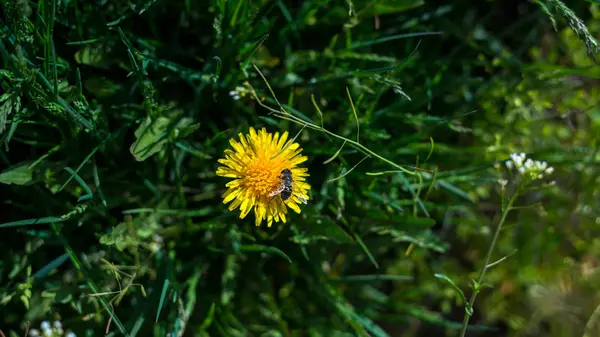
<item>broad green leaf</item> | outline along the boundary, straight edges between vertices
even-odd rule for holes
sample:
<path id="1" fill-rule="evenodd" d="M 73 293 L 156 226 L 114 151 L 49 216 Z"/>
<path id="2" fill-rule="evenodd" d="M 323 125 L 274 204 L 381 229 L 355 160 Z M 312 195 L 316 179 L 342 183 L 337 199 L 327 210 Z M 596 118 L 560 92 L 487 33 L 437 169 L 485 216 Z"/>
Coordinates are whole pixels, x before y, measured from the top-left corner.
<path id="1" fill-rule="evenodd" d="M 105 54 L 106 54 L 101 45 L 96 44 L 96 45 L 89 44 L 87 45 L 83 45 L 81 49 L 75 53 L 74 58 L 77 63 L 101 68 L 108 68 L 108 62 L 106 62 L 107 59 Z"/>
<path id="2" fill-rule="evenodd" d="M 339 243 L 351 243 L 355 240 L 341 228 L 329 217 L 316 215 L 311 219 L 297 228 L 301 230 L 299 235 L 292 237 L 291 240 L 297 243 L 309 244 L 318 241 L 331 241 Z"/>
<path id="3" fill-rule="evenodd" d="M 424 0 L 387 0 L 385 1 L 378 1 L 374 2 L 372 8 L 366 10 L 367 13 L 372 14 L 378 14 L 380 15 L 396 13 L 422 6 L 425 4 Z"/>
<path id="4" fill-rule="evenodd" d="M 23 162 L 18 164 L 3 171 L 0 175 L 0 183 L 6 184 L 25 185 L 30 185 L 33 181 L 33 169 L 29 168 L 31 162 Z"/>
<path id="5" fill-rule="evenodd" d="M 148 117 L 138 128 L 135 132 L 136 141 L 130 146 L 130 151 L 137 161 L 143 161 L 152 155 L 164 149 L 171 135 L 174 138 L 186 135 L 197 128 L 199 124 L 192 124 L 191 118 L 181 118 L 178 122 L 166 117 L 159 117 L 154 120 Z"/>

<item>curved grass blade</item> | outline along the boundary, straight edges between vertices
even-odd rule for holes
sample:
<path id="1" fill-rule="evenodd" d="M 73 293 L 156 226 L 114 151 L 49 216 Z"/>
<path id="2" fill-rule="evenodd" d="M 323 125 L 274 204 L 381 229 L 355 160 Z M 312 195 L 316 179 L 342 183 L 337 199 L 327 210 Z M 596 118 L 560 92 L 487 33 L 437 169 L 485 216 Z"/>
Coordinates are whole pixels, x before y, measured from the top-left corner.
<path id="1" fill-rule="evenodd" d="M 0 228 L 4 228 L 24 226 L 40 224 L 44 224 L 62 222 L 67 220 L 61 217 L 44 217 L 42 218 L 30 219 L 22 220 L 0 224 Z"/>
<path id="2" fill-rule="evenodd" d="M 357 133 L 356 137 L 357 139 L 357 143 L 360 143 L 359 138 L 360 130 L 360 126 L 359 121 L 355 107 L 350 93 L 348 87 L 346 87 L 346 92 L 348 96 L 349 101 L 351 105 L 352 111 L 354 115 L 356 121 L 357 127 Z"/>
<path id="3" fill-rule="evenodd" d="M 442 274 L 434 274 L 435 277 L 441 279 L 442 279 L 449 283 L 452 287 L 460 296 L 462 300 L 465 305 L 467 304 L 467 300 L 463 292 L 454 282 L 454 281 L 447 276 Z"/>
<path id="4" fill-rule="evenodd" d="M 211 306 L 207 315 L 203 321 L 199 329 L 200 331 L 204 331 L 209 328 L 213 321 L 215 312 L 215 305 L 214 301 L 211 305 Z"/>
<path id="5" fill-rule="evenodd" d="M 320 109 L 315 100 L 314 95 L 315 94 L 311 94 L 311 100 L 316 110 L 319 115 L 321 124 L 321 128 L 324 128 L 323 117 L 323 115 Z"/>
<path id="6" fill-rule="evenodd" d="M 65 167 L 64 170 L 65 170 L 71 174 L 71 178 L 74 178 L 87 193 L 88 194 L 93 196 L 93 193 L 91 189 L 87 183 L 78 175 L 78 173 L 73 170 L 69 167 Z"/>
<path id="7" fill-rule="evenodd" d="M 342 145 L 336 152 L 334 155 L 325 161 L 324 160 L 323 164 L 327 164 L 334 160 L 339 154 L 343 148 L 346 143 L 346 141 L 344 141 Z"/>
<path id="8" fill-rule="evenodd" d="M 414 37 L 434 35 L 443 35 L 443 32 L 421 32 L 417 33 L 400 34 L 384 37 L 377 39 L 361 42 L 361 41 L 354 43 L 350 46 L 350 49 L 354 49 L 364 47 L 395 40 L 409 38 Z"/>
<path id="9" fill-rule="evenodd" d="M 328 180 L 327 179 L 327 183 L 329 183 L 337 180 L 342 178 L 348 174 L 352 171 L 361 163 L 366 159 L 372 156 L 368 155 L 362 159 L 355 165 L 349 170 L 341 175 L 335 178 Z"/>
<path id="10" fill-rule="evenodd" d="M 250 62 L 250 61 L 257 50 L 264 42 L 269 36 L 269 34 L 265 34 L 254 44 L 249 53 L 246 59 L 242 65 L 242 71 L 247 75 L 246 69 L 247 69 Z"/>
<path id="11" fill-rule="evenodd" d="M 290 257 L 285 253 L 279 249 L 275 247 L 263 245 L 255 244 L 251 244 L 253 245 L 241 245 L 240 247 L 240 251 L 245 252 L 262 252 L 273 253 L 280 256 L 284 258 L 290 263 L 292 263 L 292 261 Z"/>

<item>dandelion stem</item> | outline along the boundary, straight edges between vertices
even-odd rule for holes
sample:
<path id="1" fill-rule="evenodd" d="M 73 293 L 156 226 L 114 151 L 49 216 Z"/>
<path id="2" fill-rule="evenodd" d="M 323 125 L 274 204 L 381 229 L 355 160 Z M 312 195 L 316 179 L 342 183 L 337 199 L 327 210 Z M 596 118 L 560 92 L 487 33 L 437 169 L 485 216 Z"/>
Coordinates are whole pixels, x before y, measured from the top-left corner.
<path id="1" fill-rule="evenodd" d="M 519 194 L 519 190 L 518 189 L 510 199 L 507 207 L 503 209 L 503 214 L 496 228 L 492 241 L 490 245 L 483 264 L 476 281 L 475 282 L 473 292 L 465 310 L 465 312 L 461 329 L 460 337 L 464 337 L 465 335 L 469 320 L 473 312 L 473 306 L 476 298 L 481 289 L 481 285 L 483 281 L 485 274 L 489 268 L 497 263 L 490 264 L 490 260 L 503 225 L 509 212 L 513 209 L 512 206 Z"/>

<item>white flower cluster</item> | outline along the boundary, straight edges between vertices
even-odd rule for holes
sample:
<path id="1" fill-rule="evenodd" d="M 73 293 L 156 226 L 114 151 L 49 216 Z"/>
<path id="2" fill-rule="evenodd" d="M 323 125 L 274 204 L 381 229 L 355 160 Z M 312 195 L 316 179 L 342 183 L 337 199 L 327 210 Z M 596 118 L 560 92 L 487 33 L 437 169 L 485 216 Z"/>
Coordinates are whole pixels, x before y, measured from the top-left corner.
<path id="1" fill-rule="evenodd" d="M 28 336 L 31 337 L 77 337 L 73 332 L 70 332 L 65 335 L 62 325 L 61 321 L 55 321 L 52 325 L 47 321 L 43 321 L 40 326 L 40 330 L 36 329 L 30 329 Z"/>
<path id="2" fill-rule="evenodd" d="M 527 175 L 533 179 L 542 179 L 545 175 L 549 175 L 554 171 L 553 167 L 548 166 L 548 164 L 544 161 L 535 161 L 530 158 L 526 158 L 526 153 L 514 153 L 510 155 L 511 160 L 507 160 L 505 164 L 508 169 L 516 168 L 521 175 Z"/>
<path id="3" fill-rule="evenodd" d="M 234 100 L 238 100 L 241 98 L 246 96 L 249 92 L 247 88 L 240 86 L 238 86 L 233 90 L 229 92 L 229 96 L 233 97 Z"/>
<path id="4" fill-rule="evenodd" d="M 150 244 L 149 248 L 152 253 L 155 253 L 159 251 L 163 246 L 163 241 L 164 241 L 163 237 L 156 233 L 154 233 L 152 237 L 152 240 Z"/>

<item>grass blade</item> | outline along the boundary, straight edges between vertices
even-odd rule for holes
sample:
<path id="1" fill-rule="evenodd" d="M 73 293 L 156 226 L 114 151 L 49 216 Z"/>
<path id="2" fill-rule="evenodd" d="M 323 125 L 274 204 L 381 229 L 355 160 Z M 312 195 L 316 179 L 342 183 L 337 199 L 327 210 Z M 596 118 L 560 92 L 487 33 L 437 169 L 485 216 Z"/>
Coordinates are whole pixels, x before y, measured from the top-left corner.
<path id="1" fill-rule="evenodd" d="M 246 69 L 247 69 L 250 62 L 252 58 L 257 50 L 266 40 L 269 36 L 269 34 L 265 34 L 256 42 L 255 43 L 249 52 L 249 53 L 242 65 L 242 71 L 247 75 Z"/>
<path id="2" fill-rule="evenodd" d="M 159 302 L 159 307 L 158 305 L 157 313 L 155 321 L 155 323 L 157 323 L 162 309 L 164 304 L 164 301 L 166 297 L 168 291 L 169 285 L 169 279 L 165 279 L 162 290 L 161 295 Z"/>
<path id="3" fill-rule="evenodd" d="M 292 263 L 292 261 L 290 257 L 278 248 L 270 246 L 255 244 L 251 244 L 253 245 L 241 245 L 240 247 L 240 251 L 245 252 L 260 252 L 273 253 L 280 256 L 284 258 L 290 263 Z"/>
<path id="4" fill-rule="evenodd" d="M 324 160 L 323 164 L 327 164 L 334 160 L 339 154 L 343 148 L 346 143 L 346 141 L 344 141 L 342 145 L 336 152 L 334 155 L 325 161 Z"/>
<path id="5" fill-rule="evenodd" d="M 391 41 L 402 39 L 422 36 L 439 35 L 443 35 L 443 32 L 418 32 L 420 33 L 415 33 L 399 34 L 380 38 L 372 40 L 353 43 L 350 47 L 350 49 L 354 49 L 364 47 L 371 46 L 373 45 Z"/>
<path id="6" fill-rule="evenodd" d="M 346 87 L 346 92 L 348 96 L 349 101 L 351 105 L 352 111 L 356 121 L 357 127 L 357 133 L 356 137 L 357 139 L 357 143 L 360 143 L 359 139 L 360 129 L 360 125 L 356 110 L 350 93 L 348 87 Z"/>

